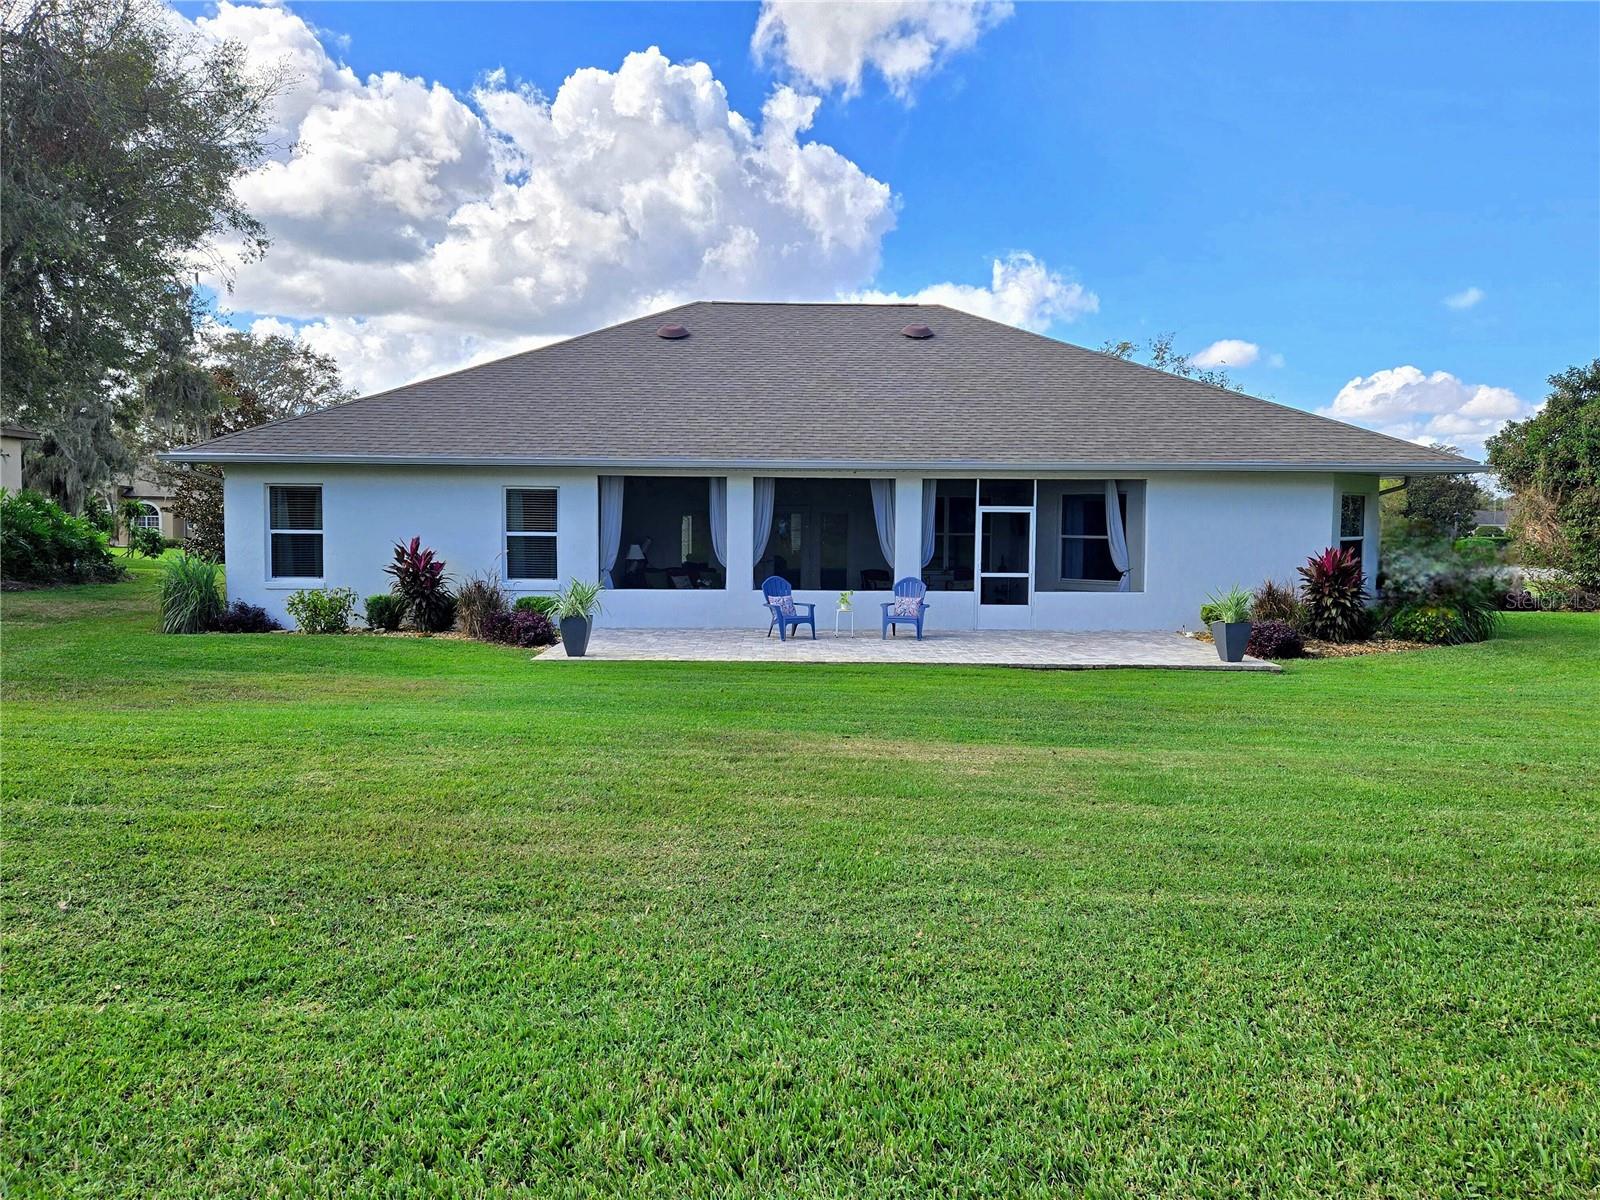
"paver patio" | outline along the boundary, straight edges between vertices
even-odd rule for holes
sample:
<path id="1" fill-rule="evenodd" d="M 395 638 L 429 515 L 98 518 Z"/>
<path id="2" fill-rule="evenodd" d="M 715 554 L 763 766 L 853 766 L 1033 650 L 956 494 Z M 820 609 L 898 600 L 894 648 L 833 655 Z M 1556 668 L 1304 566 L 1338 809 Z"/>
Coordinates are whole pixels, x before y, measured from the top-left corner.
<path id="1" fill-rule="evenodd" d="M 1234 665 L 1220 661 L 1213 646 L 1166 631 L 1052 632 L 1037 631 L 929 631 L 921 643 L 910 635 L 881 640 L 876 630 L 836 637 L 831 630 L 819 630 L 819 638 L 792 637 L 785 643 L 759 629 L 611 629 L 600 626 L 593 631 L 586 659 L 570 659 L 558 646 L 537 657 L 538 662 L 627 661 L 631 660 L 846 663 L 921 663 L 947 665 L 983 665 L 1044 669 L 1152 668 L 1278 672 L 1276 664 L 1250 658 Z"/>

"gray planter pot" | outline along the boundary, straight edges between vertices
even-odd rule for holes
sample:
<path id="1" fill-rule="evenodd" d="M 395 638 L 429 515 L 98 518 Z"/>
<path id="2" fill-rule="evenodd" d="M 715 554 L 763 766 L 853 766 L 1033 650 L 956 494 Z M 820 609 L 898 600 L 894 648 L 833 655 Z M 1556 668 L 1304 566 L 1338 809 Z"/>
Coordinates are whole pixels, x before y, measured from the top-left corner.
<path id="1" fill-rule="evenodd" d="M 585 617 L 567 617 L 560 620 L 560 630 L 563 646 L 567 655 L 573 657 L 580 657 L 585 655 L 592 627 L 592 619 Z"/>
<path id="2" fill-rule="evenodd" d="M 1226 662 L 1239 662 L 1243 659 L 1253 625 L 1251 621 L 1241 622 L 1213 622 L 1210 627 L 1219 657 Z"/>

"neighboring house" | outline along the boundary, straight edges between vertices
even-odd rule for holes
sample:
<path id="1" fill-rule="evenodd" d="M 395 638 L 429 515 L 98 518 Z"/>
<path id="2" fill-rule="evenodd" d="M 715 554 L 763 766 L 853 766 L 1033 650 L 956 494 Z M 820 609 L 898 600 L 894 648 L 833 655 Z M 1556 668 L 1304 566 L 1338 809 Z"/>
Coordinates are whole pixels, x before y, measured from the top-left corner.
<path id="1" fill-rule="evenodd" d="M 1480 509 L 1475 511 L 1474 518 L 1474 527 L 1490 526 L 1503 530 L 1508 530 L 1511 516 L 1511 507 L 1509 503 L 1505 506 L 1497 509 Z"/>
<path id="2" fill-rule="evenodd" d="M 1152 629 L 1194 625 L 1207 592 L 1270 578 L 1291 581 L 1307 556 L 1340 543 L 1377 562 L 1379 477 L 1481 471 L 1471 460 L 1059 342 L 938 305 L 695 303 L 532 351 L 210 441 L 165 457 L 224 465 L 228 592 L 281 615 L 291 590 L 325 585 L 384 592 L 393 543 L 420 535 L 458 577 L 493 571 L 513 593 L 550 592 L 570 577 L 608 580 L 604 624 L 661 627 L 766 625 L 758 587 L 776 573 L 827 613 L 843 588 L 870 604 L 906 575 L 927 581 L 932 628 Z"/>
<path id="3" fill-rule="evenodd" d="M 27 442 L 38 440 L 39 433 L 19 425 L 5 424 L 0 426 L 0 487 L 9 492 L 21 491 L 23 484 L 23 461 L 24 447 Z"/>
<path id="4" fill-rule="evenodd" d="M 137 522 L 142 526 L 159 530 L 165 538 L 181 541 L 187 534 L 186 522 L 176 516 L 172 504 L 174 494 L 171 488 L 161 480 L 152 468 L 141 463 L 130 475 L 121 475 L 105 493 L 105 498 L 113 511 L 120 511 L 120 504 L 131 499 L 140 503 L 144 512 Z M 124 544 L 126 535 L 120 523 L 113 539 L 114 544 Z"/>

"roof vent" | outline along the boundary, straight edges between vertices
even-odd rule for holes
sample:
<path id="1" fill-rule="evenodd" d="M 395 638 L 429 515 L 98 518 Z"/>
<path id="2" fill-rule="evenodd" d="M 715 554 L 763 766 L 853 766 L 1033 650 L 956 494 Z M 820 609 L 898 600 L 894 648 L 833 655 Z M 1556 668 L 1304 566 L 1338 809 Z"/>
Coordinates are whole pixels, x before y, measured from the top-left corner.
<path id="1" fill-rule="evenodd" d="M 911 339 L 920 340 L 931 338 L 933 334 L 931 327 L 922 323 L 913 323 L 905 326 L 901 331 L 903 336 Z"/>
<path id="2" fill-rule="evenodd" d="M 675 323 L 668 323 L 659 327 L 656 333 L 659 338 L 670 340 L 679 340 L 689 336 L 689 331 L 683 325 Z"/>

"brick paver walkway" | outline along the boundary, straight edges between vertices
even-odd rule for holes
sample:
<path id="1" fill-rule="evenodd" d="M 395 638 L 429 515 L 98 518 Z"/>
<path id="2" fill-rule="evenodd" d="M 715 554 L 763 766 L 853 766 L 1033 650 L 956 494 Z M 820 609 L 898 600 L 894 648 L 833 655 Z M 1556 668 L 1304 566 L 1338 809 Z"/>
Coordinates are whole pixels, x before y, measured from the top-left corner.
<path id="1" fill-rule="evenodd" d="M 930 631 L 921 643 L 909 634 L 882 641 L 875 631 L 835 638 L 831 630 L 820 630 L 816 641 L 807 636 L 782 642 L 758 629 L 610 629 L 598 627 L 591 638 L 587 660 L 735 661 L 739 662 L 918 663 L 953 665 L 985 665 L 1047 669 L 1154 668 L 1277 672 L 1277 665 L 1250 658 L 1236 665 L 1219 661 L 1214 646 L 1165 631 L 1067 632 L 1015 631 Z M 558 663 L 587 661 L 570 659 L 558 645 L 537 657 L 538 662 Z"/>

